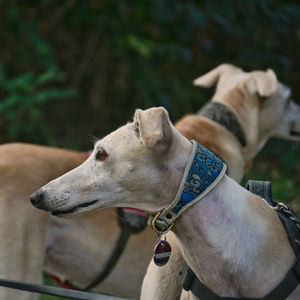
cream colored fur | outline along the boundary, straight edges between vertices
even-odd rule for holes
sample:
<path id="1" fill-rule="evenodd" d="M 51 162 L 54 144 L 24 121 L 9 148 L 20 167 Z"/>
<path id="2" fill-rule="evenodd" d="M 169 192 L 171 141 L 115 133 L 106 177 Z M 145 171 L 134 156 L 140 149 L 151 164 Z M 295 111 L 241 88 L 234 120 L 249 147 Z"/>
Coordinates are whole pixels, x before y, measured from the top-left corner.
<path id="1" fill-rule="evenodd" d="M 35 211 L 29 201 L 30 194 L 39 186 L 56 177 L 73 168 L 84 161 L 86 156 L 81 153 L 40 146 L 35 146 L 27 144 L 8 144 L 0 146 L 0 278 L 4 278 L 24 281 L 34 283 L 42 283 L 42 271 L 45 255 L 45 238 L 47 226 L 49 218 L 47 214 Z M 13 300 L 38 299 L 40 295 L 0 287 L 0 300 Z"/>
<path id="2" fill-rule="evenodd" d="M 258 94 L 256 90 L 247 91 L 249 83 L 253 81 L 253 77 L 258 78 L 257 73 L 269 80 L 270 71 L 266 72 L 257 71 L 249 73 L 245 73 L 240 69 L 230 65 L 222 65 L 217 68 L 218 79 L 217 91 L 212 100 L 222 99 L 223 103 L 229 105 L 236 113 L 243 125 L 243 119 L 248 122 L 248 114 L 254 115 L 251 119 L 255 125 L 260 120 L 258 127 L 246 125 L 250 136 L 254 130 L 258 131 L 257 149 L 252 144 L 248 144 L 256 153 L 273 133 L 281 119 L 282 114 L 286 114 L 285 106 L 289 95 L 289 90 L 280 83 L 276 91 L 269 98 L 263 99 L 258 98 Z M 243 152 L 235 137 L 222 127 L 208 119 L 194 115 L 189 115 L 178 121 L 176 125 L 180 132 L 189 138 L 195 139 L 225 159 L 229 167 L 229 174 L 237 180 L 241 179 L 246 165 L 255 156 L 249 149 Z M 91 281 L 93 275 L 99 267 L 92 262 L 97 260 L 101 262 L 104 258 L 104 251 L 88 251 L 84 264 L 82 256 L 83 250 L 77 246 L 75 238 L 60 233 L 62 229 L 65 233 L 75 232 L 80 229 L 74 224 L 70 225 L 69 219 L 60 230 L 56 230 L 51 232 L 56 239 L 56 243 L 50 243 L 49 254 L 50 259 L 46 260 L 47 269 L 61 276 L 81 282 L 80 273 L 71 263 L 75 257 L 81 258 L 82 265 L 89 266 L 90 272 L 85 271 L 87 282 Z M 123 293 L 117 295 L 128 295 L 128 286 L 114 285 L 121 278 L 128 275 L 132 283 L 140 284 L 139 280 L 144 271 L 145 262 L 152 253 L 154 238 L 148 228 L 144 237 L 142 232 L 139 237 L 133 237 L 118 267 L 102 286 L 105 290 L 108 282 L 119 294 L 123 288 Z M 166 285 L 181 283 L 182 276 L 176 276 L 180 269 L 182 261 L 180 255 L 175 255 L 175 247 L 173 247 L 172 258 L 176 263 L 168 264 L 168 268 L 172 266 L 172 270 L 162 272 L 161 268 L 157 268 L 156 272 L 152 272 L 153 276 L 159 276 L 161 282 L 159 286 L 163 286 L 164 280 L 168 278 Z M 57 241 L 64 241 L 68 239 L 67 248 L 76 254 L 66 256 Z M 289 121 L 285 124 L 289 124 L 294 120 L 299 119 L 299 111 L 294 108 L 294 114 L 289 116 Z M 89 223 L 88 217 L 97 218 L 97 212 L 90 216 L 83 216 L 77 217 L 85 223 Z M 98 224 L 98 235 L 102 235 L 103 227 L 101 220 L 97 219 Z M 101 248 L 102 238 L 92 244 L 98 244 L 94 248 Z M 93 233 L 85 238 L 91 245 L 93 237 Z M 87 230 L 81 230 L 82 236 L 86 236 Z M 60 250 L 61 256 L 54 253 L 55 249 Z M 175 293 L 176 288 L 169 288 L 169 292 Z M 292 139 L 287 130 L 285 137 Z M 63 268 L 63 272 L 57 273 L 59 267 Z M 153 292 L 157 291 L 159 287 L 149 290 Z M 111 248 L 112 238 L 107 243 Z M 174 274 L 173 279 L 165 274 Z M 109 249 L 105 249 L 105 254 L 109 253 Z M 141 241 L 148 241 L 147 246 Z M 134 270 L 131 266 L 132 262 L 135 266 Z M 140 254 L 135 258 L 134 253 Z M 169 299 L 176 299 L 171 295 Z M 212 80 L 208 84 L 213 85 Z M 271 76 L 270 80 L 275 79 Z M 139 249 L 138 253 L 135 249 Z"/>
<path id="3" fill-rule="evenodd" d="M 96 143 L 93 153 L 83 164 L 49 183 L 32 195 L 36 206 L 61 216 L 82 213 L 100 208 L 127 206 L 143 209 L 151 213 L 155 213 L 164 209 L 171 203 L 177 191 L 187 162 L 191 152 L 191 144 L 171 123 L 164 108 L 153 108 L 143 111 L 137 110 L 133 122 L 120 128 Z M 295 259 L 294 255 L 283 226 L 276 213 L 263 199 L 249 192 L 240 186 L 232 179 L 225 175 L 215 187 L 198 202 L 186 211 L 176 222 L 172 230 L 175 235 L 185 259 L 203 283 L 220 296 L 256 298 L 262 297 L 271 291 L 283 278 Z M 104 160 L 98 160 L 98 151 L 104 151 L 108 154 Z M 300 296 L 297 290 L 288 299 L 295 299 Z M 194 297 L 191 293 L 182 297 L 193 299 Z M 85 207 L 81 207 L 82 204 L 92 203 L 91 201 L 97 201 Z M 160 282 L 160 278 L 154 278 L 155 281 Z M 168 291 L 171 286 L 164 286 Z M 148 296 L 144 299 L 155 299 Z M 148 281 L 143 284 L 153 284 Z"/>
<path id="4" fill-rule="evenodd" d="M 0 277 L 37 282 L 41 282 L 41 268 L 45 256 L 44 269 L 64 279 L 72 280 L 84 286 L 92 281 L 112 249 L 120 229 L 117 220 L 115 210 L 98 211 L 68 219 L 52 217 L 48 226 L 49 215 L 35 211 L 28 200 L 31 193 L 50 180 L 77 166 L 86 159 L 86 154 L 40 146 L 23 144 L 9 144 L 0 146 L 0 261 Z M 234 110 L 246 130 L 246 136 L 258 136 L 257 145 L 249 149 L 243 150 L 233 135 L 221 126 L 205 118 L 194 115 L 187 116 L 177 122 L 176 126 L 183 135 L 196 140 L 224 158 L 229 168 L 229 173 L 235 180 L 240 180 L 248 163 L 264 144 L 269 137 L 279 133 L 283 137 L 292 140 L 300 140 L 300 138 L 290 134 L 290 129 L 300 132 L 300 108 L 292 102 L 287 104 L 289 89 L 278 82 L 277 91 L 266 99 L 259 99 L 255 90 L 248 91 L 249 82 L 256 81 L 252 78 L 259 72 L 264 77 L 265 72 L 257 71 L 249 73 L 231 65 L 222 65 L 203 77 L 201 85 L 211 85 L 217 82 L 217 89 L 212 101 L 222 101 Z M 119 296 L 137 298 L 145 271 L 153 253 L 153 248 L 157 238 L 149 227 L 144 232 L 132 236 L 120 260 L 112 273 L 97 290 Z M 173 245 L 172 260 L 177 263 L 172 263 L 174 278 L 164 284 L 173 284 L 172 293 L 176 294 L 176 281 L 181 281 L 181 276 L 176 276 L 181 266 L 180 250 Z M 0 287 L 0 300 L 21 299 L 32 299 L 37 296 Z M 153 277 L 161 276 L 161 287 L 166 277 L 160 268 L 159 273 L 152 272 Z M 47 231 L 46 248 L 44 244 L 45 230 Z M 10 208 L 15 207 L 12 218 Z M 253 124 L 249 125 L 248 114 Z M 210 74 L 214 74 L 214 81 Z M 175 237 L 168 237 L 169 241 Z"/>
<path id="5" fill-rule="evenodd" d="M 239 145 L 237 140 L 234 141 L 227 136 L 222 135 L 222 138 L 214 135 L 214 141 L 219 145 L 228 145 L 230 141 L 230 148 L 237 147 L 229 152 L 224 149 L 214 148 L 212 144 L 207 144 L 206 139 L 202 137 L 207 147 L 220 155 L 226 162 L 231 172 L 230 176 L 239 182 L 242 178 L 246 164 L 259 152 L 270 136 L 274 135 L 288 138 L 292 125 L 298 122 L 299 107 L 294 107 L 293 101 L 281 101 L 280 99 L 284 98 L 288 99 L 290 92 L 282 83 L 277 82 L 277 89 L 274 91 L 274 82 L 276 79 L 274 72 L 270 70 L 266 72 L 258 71 L 247 73 L 231 65 L 222 65 L 194 81 L 195 86 L 210 87 L 218 80 L 216 91 L 211 101 L 218 101 L 229 106 L 234 111 L 240 119 L 247 136 L 247 145 L 243 150 Z M 183 261 L 180 257 L 180 252 L 177 248 L 175 236 L 171 233 L 167 236 L 173 247 L 173 252 L 170 261 L 165 267 L 159 268 L 151 261 L 144 280 L 142 292 L 142 299 L 179 299 L 181 292 L 182 275 L 180 271 Z M 285 111 L 285 116 L 289 119 L 287 128 L 284 126 L 275 124 L 280 120 L 280 111 Z M 182 128 L 179 121 L 177 128 L 184 134 L 188 136 Z M 172 290 L 173 294 L 169 296 L 165 294 L 167 290 Z M 152 278 L 159 278 L 156 282 Z M 262 83 L 266 85 L 262 88 Z M 272 104 L 276 107 L 271 108 Z M 291 139 L 295 139 L 298 137 L 293 137 Z"/>

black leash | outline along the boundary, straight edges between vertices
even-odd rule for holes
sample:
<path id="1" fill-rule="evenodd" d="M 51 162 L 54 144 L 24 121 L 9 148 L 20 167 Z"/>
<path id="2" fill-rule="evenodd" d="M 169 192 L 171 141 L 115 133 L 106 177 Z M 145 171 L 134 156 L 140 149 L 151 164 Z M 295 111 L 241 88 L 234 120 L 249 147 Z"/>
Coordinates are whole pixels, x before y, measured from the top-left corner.
<path id="1" fill-rule="evenodd" d="M 112 253 L 102 267 L 96 279 L 84 289 L 85 291 L 81 291 L 43 285 L 26 283 L 18 281 L 5 279 L 0 279 L 0 286 L 25 291 L 63 297 L 67 297 L 71 299 L 94 300 L 126 300 L 125 298 L 121 298 L 110 296 L 106 296 L 93 293 L 84 292 L 92 288 L 101 283 L 110 273 L 116 264 L 126 245 L 131 235 L 132 234 L 141 232 L 146 227 L 148 216 L 142 211 L 130 208 L 118 208 L 118 217 L 121 229 L 121 232 L 118 238 Z"/>
<path id="2" fill-rule="evenodd" d="M 300 282 L 300 219 L 298 218 L 290 207 L 282 203 L 278 203 L 272 199 L 271 184 L 270 182 L 249 180 L 246 187 L 250 191 L 265 199 L 269 205 L 275 208 L 277 213 L 285 228 L 291 245 L 296 256 L 296 259 L 293 265 L 289 270 L 284 279 L 267 295 L 261 298 L 244 298 L 222 297 L 217 295 L 204 285 L 200 281 L 196 276 L 189 266 L 185 263 L 186 272 L 182 287 L 187 291 L 191 291 L 194 295 L 200 299 L 211 300 L 284 300 L 293 292 Z"/>
<path id="3" fill-rule="evenodd" d="M 0 286 L 30 292 L 43 294 L 50 295 L 54 296 L 67 297 L 71 299 L 92 300 L 126 300 L 128 299 L 121 298 L 90 293 L 74 290 L 42 285 L 26 283 L 12 280 L 0 279 Z"/>
<path id="4" fill-rule="evenodd" d="M 131 235 L 143 231 L 147 224 L 147 215 L 142 211 L 130 208 L 118 208 L 118 218 L 121 229 L 121 232 L 118 238 L 114 248 L 111 253 L 111 254 L 106 261 L 102 266 L 96 278 L 86 287 L 82 290 L 89 290 L 100 284 L 111 272 L 114 267 L 117 263 L 126 246 L 129 239 Z"/>
<path id="5" fill-rule="evenodd" d="M 126 246 L 130 236 L 131 236 L 131 231 L 126 228 L 122 229 L 114 248 L 111 254 L 106 261 L 102 266 L 97 276 L 88 286 L 83 289 L 85 291 L 89 290 L 93 288 L 102 282 L 111 272 L 114 267 L 117 263 L 123 251 Z"/>

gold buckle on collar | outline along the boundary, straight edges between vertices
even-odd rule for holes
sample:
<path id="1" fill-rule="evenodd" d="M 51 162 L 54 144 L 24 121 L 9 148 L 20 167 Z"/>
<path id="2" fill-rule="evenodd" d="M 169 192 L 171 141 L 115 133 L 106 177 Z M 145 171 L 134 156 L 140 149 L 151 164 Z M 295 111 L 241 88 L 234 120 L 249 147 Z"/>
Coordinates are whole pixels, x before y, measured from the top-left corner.
<path id="1" fill-rule="evenodd" d="M 154 217 L 152 216 L 150 216 L 151 225 L 152 229 L 158 233 L 159 234 L 164 234 L 168 232 L 174 225 L 174 223 L 173 223 L 170 225 L 164 221 L 162 220 L 166 225 L 167 229 L 165 230 L 160 230 L 155 223 L 157 220 L 157 219 L 161 213 L 162 212 L 158 212 Z"/>

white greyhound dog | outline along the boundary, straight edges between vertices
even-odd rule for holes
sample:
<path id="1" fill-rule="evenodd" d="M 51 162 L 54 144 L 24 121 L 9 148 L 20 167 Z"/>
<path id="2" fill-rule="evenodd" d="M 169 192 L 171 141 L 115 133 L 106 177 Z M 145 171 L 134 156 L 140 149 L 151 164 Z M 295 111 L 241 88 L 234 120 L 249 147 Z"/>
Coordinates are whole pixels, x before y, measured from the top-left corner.
<path id="1" fill-rule="evenodd" d="M 299 141 L 300 119 L 300 108 L 289 99 L 290 90 L 278 81 L 273 71 L 269 70 L 265 72 L 257 71 L 247 73 L 233 65 L 223 64 L 195 80 L 193 84 L 204 87 L 209 87 L 217 83 L 216 92 L 209 105 L 221 103 L 232 109 L 239 120 L 244 129 L 247 145 L 242 147 L 240 141 L 236 138 L 232 129 L 228 130 L 221 125 L 203 115 L 203 110 L 197 115 L 189 115 L 184 117 L 175 124 L 176 128 L 185 136 L 202 144 L 223 158 L 228 167 L 228 174 L 236 180 L 240 181 L 245 168 L 249 167 L 251 160 L 267 141 L 270 136 L 278 136 L 292 140 Z M 111 242 L 112 233 L 103 239 L 104 224 L 110 223 L 110 229 L 113 230 L 111 214 L 109 210 L 100 217 L 98 212 L 69 219 L 55 218 L 52 222 L 51 231 L 47 249 L 46 268 L 50 273 L 56 274 L 61 277 L 83 282 L 82 274 L 85 274 L 86 282 L 93 280 L 92 274 L 97 271 L 95 261 L 102 261 L 103 250 L 96 249 L 102 249 L 104 240 L 108 252 Z M 119 264 L 112 274 L 100 287 L 105 288 L 109 285 L 115 295 L 131 297 L 137 297 L 138 292 L 129 293 L 129 289 L 140 284 L 138 280 L 144 271 L 144 263 L 150 259 L 153 237 L 149 229 L 139 235 L 132 237 Z M 169 264 L 163 267 L 157 267 L 152 261 L 147 273 L 145 281 L 154 277 L 160 279 L 158 286 L 144 284 L 142 297 L 146 299 L 177 299 L 181 292 L 182 273 L 180 272 L 182 264 L 181 253 L 176 245 L 173 234 L 169 232 L 168 237 L 173 249 Z M 124 285 L 122 279 L 125 275 L 130 281 L 130 285 Z M 167 295 L 159 293 L 165 291 L 164 286 L 168 286 Z M 81 243 L 78 245 L 78 235 L 81 235 Z M 88 230 L 90 224 L 95 225 Z M 130 268 L 134 262 L 135 268 Z M 101 237 L 95 239 L 94 235 Z M 74 265 L 74 261 L 79 262 Z"/>
<path id="2" fill-rule="evenodd" d="M 50 222 L 46 213 L 36 211 L 26 200 L 32 192 L 54 178 L 81 164 L 88 156 L 84 153 L 27 144 L 8 144 L 0 146 L 0 262 L 0 273 L 2 277 L 40 283 L 44 259 L 44 269 L 60 278 L 78 282 L 82 287 L 87 285 L 98 275 L 99 267 L 109 254 L 120 231 L 114 209 L 99 211 L 69 219 L 51 217 Z M 188 115 L 176 123 L 176 128 L 190 139 L 194 139 L 223 158 L 228 167 L 228 175 L 240 182 L 245 168 L 270 137 L 277 136 L 296 141 L 300 141 L 300 108 L 289 98 L 290 90 L 278 81 L 272 70 L 247 72 L 233 65 L 223 64 L 194 81 L 197 86 L 208 87 L 217 83 L 217 87 L 211 103 L 220 103 L 232 110 L 244 131 L 247 144 L 243 147 L 231 130 L 200 113 L 196 115 Z M 143 277 L 152 254 L 151 249 L 154 245 L 154 232 L 149 228 L 143 232 L 132 236 L 117 266 L 110 276 L 96 289 L 112 295 L 134 298 L 138 297 Z M 151 274 L 169 286 L 174 285 L 171 290 L 177 295 L 181 290 L 178 284 L 183 279 L 178 273 L 181 267 L 181 256 L 178 247 L 172 244 L 173 252 L 169 264 L 162 268 L 152 266 L 147 273 L 147 278 Z M 33 299 L 33 295 L 7 289 L 0 288 L 0 299 Z M 6 212 L 13 207 L 14 218 Z M 45 231 L 47 231 L 47 246 L 45 251 Z M 162 284 L 152 290 L 158 293 Z M 169 242 L 173 238 L 171 231 L 168 235 Z M 168 282 L 172 273 L 174 277 Z M 163 296 L 157 299 L 168 299 Z M 134 262 L 135 268 L 131 268 Z M 172 266 L 172 272 L 168 269 Z"/>
<path id="3" fill-rule="evenodd" d="M 205 149 L 198 152 L 197 142 L 192 143 L 178 132 L 169 119 L 167 111 L 162 108 L 153 108 L 143 111 L 137 109 L 133 122 L 120 128 L 96 143 L 92 154 L 83 164 L 49 183 L 34 193 L 30 198 L 35 207 L 46 210 L 57 216 L 69 216 L 97 209 L 113 207 L 128 206 L 145 210 L 154 215 L 158 213 L 158 224 L 153 221 L 155 227 L 172 228 L 186 261 L 203 284 L 216 294 L 223 297 L 262 298 L 274 289 L 283 279 L 295 260 L 295 256 L 283 226 L 274 210 L 261 198 L 247 191 L 224 173 L 224 164 L 210 152 L 206 156 Z M 183 193 L 196 193 L 196 198 L 185 206 L 185 200 Z M 299 299 L 300 294 L 299 285 L 287 299 Z M 186 299 L 196 299 L 190 291 L 182 295 Z M 190 175 L 191 166 L 199 169 L 198 173 Z M 197 154 L 203 165 L 194 161 Z"/>

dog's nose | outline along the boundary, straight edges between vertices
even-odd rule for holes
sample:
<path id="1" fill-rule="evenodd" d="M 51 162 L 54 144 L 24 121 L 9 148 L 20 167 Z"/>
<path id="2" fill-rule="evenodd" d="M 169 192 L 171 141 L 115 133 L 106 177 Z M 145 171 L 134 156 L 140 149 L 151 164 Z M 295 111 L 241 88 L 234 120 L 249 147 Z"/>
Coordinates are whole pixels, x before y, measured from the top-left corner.
<path id="1" fill-rule="evenodd" d="M 30 200 L 33 206 L 37 207 L 38 208 L 42 208 L 41 205 L 44 195 L 43 191 L 41 190 L 37 190 L 36 192 L 31 195 Z"/>

